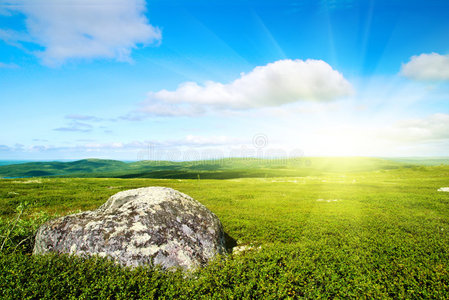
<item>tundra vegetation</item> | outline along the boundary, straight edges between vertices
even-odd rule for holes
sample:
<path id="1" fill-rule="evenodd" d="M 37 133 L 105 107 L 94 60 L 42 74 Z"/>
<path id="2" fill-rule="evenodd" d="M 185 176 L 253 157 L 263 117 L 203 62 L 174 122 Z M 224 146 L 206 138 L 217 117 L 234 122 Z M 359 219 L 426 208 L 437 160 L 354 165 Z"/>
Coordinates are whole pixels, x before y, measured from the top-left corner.
<path id="1" fill-rule="evenodd" d="M 443 187 L 449 187 L 449 166 L 425 162 L 359 158 L 312 158 L 299 161 L 228 160 L 217 163 L 163 163 L 151 169 L 152 162 L 143 162 L 133 170 L 112 167 L 103 172 L 93 168 L 88 172 L 61 172 L 59 176 L 0 179 L 0 298 L 41 298 L 100 299 L 163 298 L 192 299 L 203 298 L 240 299 L 361 297 L 374 298 L 445 298 L 449 293 L 449 192 L 437 191 Z M 96 257 L 87 258 L 63 255 L 31 256 L 36 228 L 48 219 L 80 211 L 95 209 L 118 191 L 148 186 L 161 186 L 173 188 L 191 196 L 206 206 L 219 217 L 228 236 L 229 255 L 218 258 L 206 267 L 187 273 L 177 270 L 166 272 L 151 266 L 132 269 L 120 266 L 107 259 Z M 106 168 L 104 161 L 90 161 Z M 232 246 L 245 250 L 232 253 Z M 15 170 L 27 170 L 21 164 Z M 40 171 L 34 166 L 27 171 Z M 88 167 L 89 161 L 81 161 Z"/>

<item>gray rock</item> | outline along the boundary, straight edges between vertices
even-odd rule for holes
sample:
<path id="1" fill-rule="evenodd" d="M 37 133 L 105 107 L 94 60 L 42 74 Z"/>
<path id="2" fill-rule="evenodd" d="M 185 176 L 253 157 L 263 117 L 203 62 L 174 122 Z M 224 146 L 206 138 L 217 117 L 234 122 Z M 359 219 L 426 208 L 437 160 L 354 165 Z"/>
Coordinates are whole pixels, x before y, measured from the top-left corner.
<path id="1" fill-rule="evenodd" d="M 96 210 L 70 215 L 50 221 L 41 226 L 37 232 L 33 254 L 43 254 L 48 252 L 67 253 L 82 255 L 91 255 L 108 256 L 125 266 L 136 266 L 148 264 L 160 265 L 164 268 L 177 267 L 188 269 L 207 264 L 215 255 L 225 253 L 225 241 L 222 226 L 218 218 L 204 206 L 189 196 L 173 189 L 160 187 L 148 187 L 119 192 L 108 199 L 108 201 Z"/>

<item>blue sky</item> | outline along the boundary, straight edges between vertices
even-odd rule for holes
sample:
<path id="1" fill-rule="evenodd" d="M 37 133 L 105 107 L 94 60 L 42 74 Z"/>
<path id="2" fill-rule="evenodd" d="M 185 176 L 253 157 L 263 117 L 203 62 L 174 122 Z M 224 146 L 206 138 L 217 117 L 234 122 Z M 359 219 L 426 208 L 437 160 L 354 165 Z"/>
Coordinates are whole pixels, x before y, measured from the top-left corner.
<path id="1" fill-rule="evenodd" d="M 0 159 L 25 159 L 40 160 L 97 157 L 129 160 L 210 158 L 210 156 L 281 155 L 332 156 L 338 155 L 387 156 L 449 156 L 449 1 L 330 1 L 223 1 L 63 0 L 0 0 L 0 123 L 2 130 L 0 141 Z"/>

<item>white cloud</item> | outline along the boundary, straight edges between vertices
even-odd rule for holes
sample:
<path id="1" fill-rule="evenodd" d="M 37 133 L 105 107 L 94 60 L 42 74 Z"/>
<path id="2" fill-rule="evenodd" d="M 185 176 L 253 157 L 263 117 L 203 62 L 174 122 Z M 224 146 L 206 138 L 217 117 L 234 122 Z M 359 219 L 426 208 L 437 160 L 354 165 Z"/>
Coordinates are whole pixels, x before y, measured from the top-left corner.
<path id="1" fill-rule="evenodd" d="M 353 87 L 342 75 L 325 62 L 320 60 L 293 60 L 287 59 L 256 67 L 249 74 L 242 73 L 240 77 L 232 82 L 225 84 L 218 82 L 208 81 L 203 85 L 193 82 L 182 83 L 175 91 L 162 90 L 157 92 L 151 92 L 141 111 L 152 113 L 164 112 L 164 107 L 173 111 L 177 115 L 176 109 L 184 105 L 180 113 L 185 114 L 193 114 L 198 113 L 198 107 L 208 107 L 238 109 L 247 109 L 261 107 L 271 107 L 299 101 L 328 101 L 353 94 Z"/>
<path id="2" fill-rule="evenodd" d="M 167 117 L 188 116 L 195 116 L 204 113 L 204 109 L 197 105 L 174 104 L 156 103 L 150 103 L 141 108 L 140 112 L 142 112 L 148 115 L 163 116 Z"/>
<path id="3" fill-rule="evenodd" d="M 265 156 L 284 156 L 272 153 L 281 153 L 291 156 L 297 149 L 303 149 L 307 156 L 323 155 L 328 156 L 348 155 L 377 156 L 410 156 L 431 155 L 438 156 L 447 155 L 449 147 L 449 114 L 439 113 L 420 118 L 397 121 L 389 119 L 368 119 L 366 123 L 349 119 L 332 119 L 333 113 L 329 113 L 321 116 L 314 114 L 310 116 L 305 115 L 301 118 L 292 119 L 280 116 L 280 124 L 277 119 L 272 117 L 266 126 L 254 126 L 262 135 L 253 135 L 244 128 L 238 133 L 225 132 L 221 135 L 202 134 L 196 131 L 191 135 L 156 138 L 148 140 L 136 140 L 129 142 L 118 139 L 113 141 L 83 140 L 78 144 L 68 144 L 63 143 L 58 146 L 53 146 L 47 142 L 39 142 L 37 146 L 44 146 L 44 152 L 55 157 L 76 157 L 98 157 L 134 159 L 191 160 L 235 156 L 253 156 L 261 154 Z M 0 151 L 9 151 L 14 154 L 25 153 L 30 146 L 17 145 L 7 148 L 0 146 Z M 72 127 L 65 127 L 58 131 L 89 131 L 90 129 L 79 124 Z M 260 147 L 255 137 L 263 136 L 264 147 Z M 250 115 L 249 120 L 257 120 L 256 116 Z M 38 147 L 32 147 L 35 151 Z"/>
<path id="4" fill-rule="evenodd" d="M 33 42 L 32 38 L 26 33 L 13 30 L 9 29 L 0 29 L 0 40 L 2 40 L 6 43 L 15 47 L 17 47 L 27 52 L 28 52 L 22 45 L 23 42 L 29 43 Z M 1 4 L 1 0 L 0 1 L 0 6 Z"/>
<path id="5" fill-rule="evenodd" d="M 65 116 L 66 119 L 81 121 L 101 121 L 102 119 L 97 117 L 88 115 L 74 114 L 70 114 Z"/>
<path id="6" fill-rule="evenodd" d="M 22 42 L 32 42 L 44 48 L 44 50 L 35 52 L 44 64 L 52 66 L 62 64 L 68 59 L 77 58 L 75 59 L 110 58 L 120 61 L 129 61 L 131 51 L 139 45 L 146 45 L 161 39 L 161 33 L 159 29 L 152 26 L 144 14 L 146 9 L 144 0 L 51 0 L 31 2 L 26 0 L 7 1 L 0 0 L 0 4 L 4 4 L 10 11 L 24 14 L 26 18 L 25 24 L 27 30 L 27 34 L 5 30 L 0 33 L 0 38 L 11 44 L 16 45 Z"/>
<path id="7" fill-rule="evenodd" d="M 241 139 L 229 137 L 230 136 L 205 136 L 191 135 L 187 135 L 185 138 L 176 142 L 180 146 L 218 146 L 238 144 L 243 142 Z"/>
<path id="8" fill-rule="evenodd" d="M 394 141 L 402 143 L 407 142 L 418 142 L 420 143 L 447 140 L 449 140 L 449 114 L 438 113 L 429 116 L 425 118 L 400 121 L 390 128 L 381 130 L 379 136 Z"/>
<path id="9" fill-rule="evenodd" d="M 65 127 L 61 127 L 53 129 L 53 130 L 57 131 L 72 132 L 88 132 L 92 131 L 93 127 L 92 125 L 74 120 L 69 125 Z"/>
<path id="10" fill-rule="evenodd" d="M 428 54 L 423 54 L 416 56 L 412 56 L 409 62 L 402 65 L 401 71 L 402 75 L 409 78 L 417 80 L 449 80 L 449 55 L 442 55 L 435 53 Z"/>
<path id="11" fill-rule="evenodd" d="M 376 124 L 344 123 L 326 124 L 316 130 L 311 129 L 311 135 L 302 138 L 308 142 L 306 142 L 307 153 L 316 153 L 319 155 L 357 155 L 380 156 L 438 155 L 447 154 L 449 142 L 449 114 L 438 113 L 421 118 L 411 119 L 407 119 L 382 125 Z"/>
<path id="12" fill-rule="evenodd" d="M 240 147 L 245 140 L 235 138 L 227 136 L 204 136 L 189 135 L 177 139 L 165 140 L 145 140 L 125 142 L 118 141 L 102 142 L 91 140 L 78 140 L 79 144 L 65 145 L 55 145 L 47 144 L 27 145 L 17 144 L 13 146 L 5 145 L 0 145 L 0 152 L 15 154 L 20 154 L 22 158 L 32 152 L 39 152 L 42 157 L 48 157 L 52 159 L 59 158 L 83 158 L 87 157 L 110 158 L 133 160 L 141 160 L 145 159 L 156 160 L 196 160 L 218 158 L 224 158 L 229 152 L 231 146 Z"/>

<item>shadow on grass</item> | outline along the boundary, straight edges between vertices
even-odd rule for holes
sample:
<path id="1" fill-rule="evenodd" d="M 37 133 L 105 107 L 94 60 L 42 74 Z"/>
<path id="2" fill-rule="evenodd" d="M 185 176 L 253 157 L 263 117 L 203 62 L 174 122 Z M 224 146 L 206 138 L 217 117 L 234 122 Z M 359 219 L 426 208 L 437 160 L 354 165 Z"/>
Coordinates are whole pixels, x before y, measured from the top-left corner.
<path id="1" fill-rule="evenodd" d="M 225 240 L 225 244 L 226 250 L 228 253 L 232 253 L 232 249 L 236 246 L 237 246 L 237 244 L 236 240 L 229 235 L 225 232 L 224 234 Z"/>

